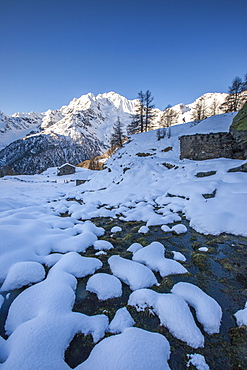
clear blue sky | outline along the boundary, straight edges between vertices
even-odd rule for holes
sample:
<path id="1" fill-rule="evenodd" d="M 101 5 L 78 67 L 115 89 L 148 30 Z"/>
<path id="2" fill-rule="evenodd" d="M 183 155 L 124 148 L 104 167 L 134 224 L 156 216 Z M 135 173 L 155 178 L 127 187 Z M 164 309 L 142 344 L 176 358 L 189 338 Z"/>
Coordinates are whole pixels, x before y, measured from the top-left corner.
<path id="1" fill-rule="evenodd" d="M 33 111 L 42 112 L 48 109 L 57 109 L 74 98 L 90 92 L 95 94 L 114 91 L 130 99 L 134 99 L 140 90 L 151 90 L 157 107 L 163 109 L 167 104 L 190 103 L 205 92 L 226 92 L 234 77 L 239 76 L 243 78 L 247 70 L 247 0 L 142 0 L 0 0 L 0 110 L 8 114 Z"/>

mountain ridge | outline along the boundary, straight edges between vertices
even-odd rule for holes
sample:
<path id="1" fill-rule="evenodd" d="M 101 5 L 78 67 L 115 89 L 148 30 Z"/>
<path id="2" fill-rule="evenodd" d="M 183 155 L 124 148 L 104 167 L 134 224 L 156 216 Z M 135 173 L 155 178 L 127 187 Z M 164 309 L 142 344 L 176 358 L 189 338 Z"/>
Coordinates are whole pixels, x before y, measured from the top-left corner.
<path id="1" fill-rule="evenodd" d="M 63 105 L 60 109 L 47 111 L 43 113 L 16 113 L 10 117 L 0 112 L 0 152 L 0 165 L 2 169 L 10 167 L 14 173 L 32 174 L 41 172 L 50 166 L 59 166 L 65 162 L 69 162 L 75 165 L 83 161 L 102 154 L 109 149 L 113 126 L 119 117 L 123 125 L 123 131 L 126 132 L 126 128 L 131 121 L 135 110 L 137 99 L 130 100 L 114 92 L 108 92 L 95 96 L 92 92 L 71 100 L 68 105 Z M 191 120 L 191 113 L 195 104 L 201 97 L 189 105 L 179 104 L 173 107 L 178 112 L 178 123 Z M 219 106 L 225 99 L 226 94 L 216 93 L 208 93 L 203 95 L 206 103 L 210 104 L 211 100 L 216 99 Z M 153 129 L 158 128 L 162 111 L 155 108 L 156 117 L 154 122 Z M 35 145 L 40 147 L 34 149 Z"/>

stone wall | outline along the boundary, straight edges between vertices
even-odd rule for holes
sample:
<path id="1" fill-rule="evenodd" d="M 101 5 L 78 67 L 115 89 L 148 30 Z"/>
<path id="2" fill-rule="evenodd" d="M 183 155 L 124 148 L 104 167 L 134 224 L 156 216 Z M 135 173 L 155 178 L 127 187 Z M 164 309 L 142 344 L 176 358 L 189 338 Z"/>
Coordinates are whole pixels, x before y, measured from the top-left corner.
<path id="1" fill-rule="evenodd" d="M 203 160 L 223 157 L 228 158 L 234 158 L 235 146 L 235 142 L 230 133 L 223 132 L 218 133 L 204 134 L 188 135 L 180 137 L 180 159 L 185 158 L 195 160 Z"/>

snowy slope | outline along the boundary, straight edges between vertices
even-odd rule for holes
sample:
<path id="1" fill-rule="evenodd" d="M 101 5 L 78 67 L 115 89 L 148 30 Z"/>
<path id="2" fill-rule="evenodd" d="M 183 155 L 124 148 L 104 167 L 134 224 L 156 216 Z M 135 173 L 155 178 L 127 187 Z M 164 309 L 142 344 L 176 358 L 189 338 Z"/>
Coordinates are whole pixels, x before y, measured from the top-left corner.
<path id="1" fill-rule="evenodd" d="M 19 286 L 24 288 L 11 304 L 5 322 L 2 326 L 5 337 L 0 337 L 0 369 L 72 369 L 65 361 L 64 352 L 77 333 L 82 333 L 81 342 L 86 335 L 92 335 L 89 358 L 78 365 L 76 369 L 128 369 L 132 370 L 155 369 L 169 369 L 168 360 L 171 352 L 175 358 L 183 346 L 175 340 L 171 346 L 166 338 L 167 332 L 155 333 L 135 327 L 131 328 L 133 320 L 126 304 L 136 308 L 136 319 L 140 311 L 149 310 L 145 312 L 145 325 L 154 312 L 161 323 L 171 335 L 187 344 L 185 351 L 193 352 L 190 363 L 200 363 L 201 369 L 208 368 L 203 357 L 195 354 L 195 349 L 200 347 L 200 352 L 208 355 L 207 361 L 215 360 L 219 353 L 210 342 L 210 357 L 206 348 L 212 334 L 217 333 L 223 324 L 220 314 L 226 315 L 230 309 L 220 305 L 230 299 L 229 290 L 211 293 L 207 291 L 205 270 L 193 281 L 194 270 L 188 268 L 189 274 L 184 275 L 183 262 L 175 261 L 165 254 L 169 249 L 169 239 L 165 237 L 177 231 L 187 232 L 182 215 L 190 221 L 190 226 L 201 233 L 217 235 L 224 232 L 246 236 L 247 173 L 228 172 L 228 168 L 238 167 L 244 161 L 221 158 L 199 162 L 179 159 L 179 136 L 183 134 L 212 132 L 218 127 L 227 132 L 235 113 L 230 113 L 208 119 L 195 126 L 190 123 L 172 127 L 171 137 L 158 140 L 155 131 L 135 135 L 107 161 L 105 171 L 93 171 L 77 168 L 77 174 L 60 177 L 56 177 L 56 169 L 52 168 L 39 175 L 6 176 L 0 179 L 0 273 L 1 288 L 0 303 L 5 313 L 9 300 L 9 291 Z M 89 221 L 96 217 L 110 217 L 112 222 L 136 220 L 142 222 L 147 231 L 152 226 L 160 227 L 168 244 L 163 245 L 156 239 L 146 246 L 128 241 L 133 257 L 121 256 L 117 248 L 118 236 L 111 238 L 114 256 L 107 247 L 103 255 L 96 254 L 97 244 L 104 245 L 107 241 L 101 238 L 106 230 Z M 128 299 L 124 305 L 125 314 L 117 317 L 108 325 L 117 304 L 108 301 L 102 310 L 89 316 L 73 309 L 75 303 L 77 282 L 81 278 L 88 282 L 88 289 L 98 294 L 102 300 L 120 294 L 127 284 L 131 285 L 132 293 L 127 291 Z M 176 284 L 170 289 L 166 279 L 164 285 L 156 286 L 156 279 L 149 281 L 154 271 L 157 276 L 175 275 Z M 101 257 L 105 266 L 111 267 L 112 274 L 108 276 L 99 271 L 102 265 Z M 225 339 L 226 327 L 213 338 L 214 343 Z M 194 175 L 203 171 L 216 171 L 215 175 L 199 178 Z M 80 293 L 86 306 L 87 297 L 96 299 L 86 289 Z M 74 181 L 77 177 L 88 181 L 76 187 Z M 173 362 L 171 369 L 185 368 L 186 364 L 179 366 Z M 211 194 L 216 190 L 214 197 L 206 199 L 202 194 Z M 92 258 L 92 247 L 87 256 L 87 249 L 94 246 L 96 256 Z M 141 275 L 143 285 L 150 288 L 138 289 Z M 237 314 L 240 323 L 244 322 L 241 315 Z M 120 279 L 116 292 L 113 286 Z M 215 290 L 216 271 L 213 271 Z M 185 241 L 192 245 L 192 238 Z M 220 251 L 224 255 L 224 244 Z M 95 301 L 97 310 L 100 302 Z M 66 211 L 68 217 L 61 217 Z M 48 273 L 44 275 L 44 265 Z M 127 236 L 123 233 L 119 238 Z"/>
<path id="2" fill-rule="evenodd" d="M 123 130 L 126 134 L 126 126 L 131 122 L 137 100 L 129 100 L 113 91 L 95 96 L 91 93 L 83 95 L 79 98 L 75 98 L 67 105 L 63 106 L 57 110 L 49 110 L 42 114 L 31 113 L 23 114 L 18 113 L 9 118 L 1 113 L 0 148 L 4 148 L 0 153 L 0 167 L 2 167 L 4 174 L 7 167 L 12 169 L 14 173 L 24 173 L 29 174 L 38 173 L 52 166 L 59 166 L 66 162 L 70 162 L 75 165 L 87 159 L 103 154 L 110 146 L 110 141 L 114 125 L 119 117 L 123 125 Z M 191 113 L 197 102 L 197 101 L 187 106 L 180 104 L 174 107 L 178 114 L 178 123 L 191 120 Z M 208 107 L 212 105 L 215 100 L 218 106 L 225 100 L 225 94 L 212 94 L 204 94 L 205 105 Z M 155 112 L 156 116 L 154 122 L 153 127 L 158 128 L 162 111 L 156 108 Z"/>
<path id="3" fill-rule="evenodd" d="M 34 113 L 34 112 L 23 114 L 16 113 L 12 116 L 8 116 L 4 114 L 4 113 L 0 111 L 0 150 L 6 146 L 10 143 L 14 141 L 24 137 L 31 133 L 38 132 L 43 118 L 43 114 Z"/>

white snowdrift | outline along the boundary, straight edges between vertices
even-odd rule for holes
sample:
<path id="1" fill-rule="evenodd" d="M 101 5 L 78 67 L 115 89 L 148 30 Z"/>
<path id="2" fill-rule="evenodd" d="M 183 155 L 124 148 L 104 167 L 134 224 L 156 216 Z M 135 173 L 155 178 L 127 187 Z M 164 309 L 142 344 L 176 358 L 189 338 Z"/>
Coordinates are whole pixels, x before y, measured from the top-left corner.
<path id="1" fill-rule="evenodd" d="M 112 273 L 121 280 L 128 285 L 129 285 L 131 290 L 135 290 L 139 289 L 153 286 L 158 284 L 156 277 L 150 269 L 142 264 L 125 259 L 117 255 L 113 255 L 108 260 Z"/>
<path id="2" fill-rule="evenodd" d="M 109 326 L 109 332 L 110 332 L 114 334 L 122 333 L 126 328 L 131 327 L 135 324 L 135 321 L 134 321 L 126 307 L 121 307 L 123 308 L 118 309 L 114 317 L 110 323 Z"/>
<path id="3" fill-rule="evenodd" d="M 137 311 L 141 311 L 147 308 L 152 308 L 159 318 L 160 320 L 160 324 L 165 326 L 175 337 L 185 342 L 193 348 L 204 347 L 204 338 L 198 327 L 196 325 L 191 312 L 186 302 L 180 297 L 173 294 L 157 293 L 149 289 L 141 289 L 131 293 L 127 304 L 136 307 Z"/>
<path id="4" fill-rule="evenodd" d="M 238 326 L 245 325 L 247 325 L 247 301 L 244 308 L 245 309 L 239 310 L 234 314 L 234 315 L 236 319 L 237 323 Z"/>
<path id="5" fill-rule="evenodd" d="M 184 282 L 179 282 L 173 286 L 171 292 L 181 297 L 191 306 L 195 308 L 196 314 L 198 320 L 203 326 L 205 331 L 209 334 L 219 333 L 222 315 L 222 310 L 218 303 L 211 297 L 204 292 L 198 287 L 192 284 Z"/>
<path id="6" fill-rule="evenodd" d="M 170 369 L 167 362 L 170 356 L 170 348 L 169 343 L 163 335 L 157 333 L 153 333 L 137 328 L 126 328 L 122 334 L 115 335 L 104 339 L 95 346 L 87 360 L 76 368 L 76 370 L 90 370 L 94 369 L 101 370 L 116 370 L 137 369 L 148 370 L 152 369 L 157 370 L 166 370 Z"/>
<path id="7" fill-rule="evenodd" d="M 164 257 L 165 250 L 164 246 L 158 242 L 152 242 L 151 244 L 143 248 L 142 248 L 135 252 L 132 258 L 134 262 L 135 261 L 142 263 L 146 265 L 151 269 L 159 272 L 162 277 L 173 274 L 183 274 L 188 272 L 180 263 L 170 259 Z"/>
<path id="8" fill-rule="evenodd" d="M 119 279 L 115 276 L 104 273 L 97 273 L 90 277 L 88 281 L 85 289 L 93 293 L 96 293 L 99 300 L 106 300 L 111 298 L 118 297 L 122 295 L 122 285 Z"/>

